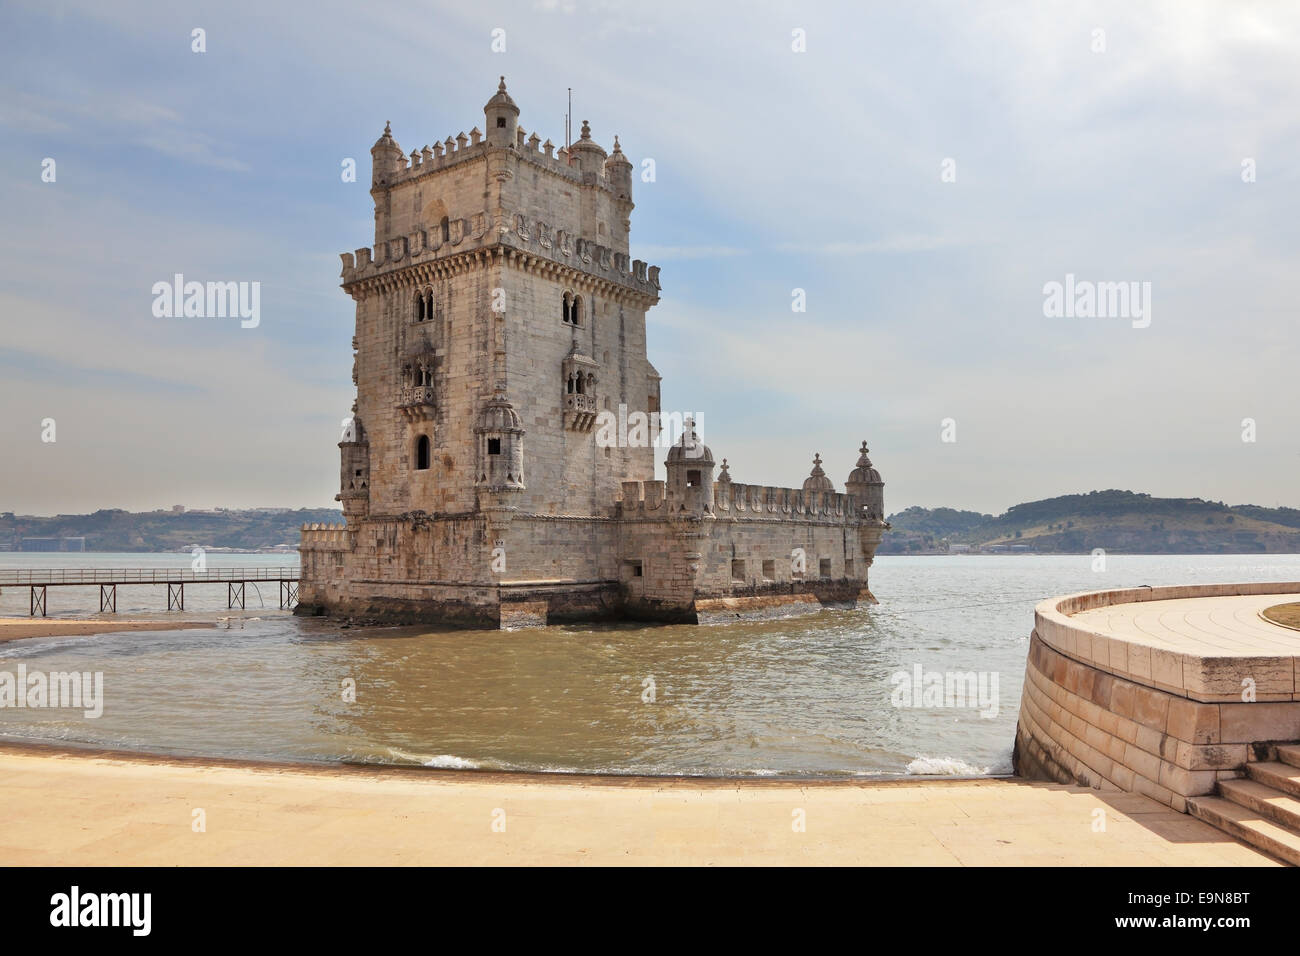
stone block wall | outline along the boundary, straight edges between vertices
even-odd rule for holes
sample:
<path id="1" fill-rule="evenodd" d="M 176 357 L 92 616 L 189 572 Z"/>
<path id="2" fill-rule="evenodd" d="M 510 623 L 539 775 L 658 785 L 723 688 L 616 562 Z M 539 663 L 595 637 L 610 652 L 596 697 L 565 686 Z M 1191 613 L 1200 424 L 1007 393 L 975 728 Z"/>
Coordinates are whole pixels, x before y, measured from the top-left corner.
<path id="1" fill-rule="evenodd" d="M 1098 607 L 1139 601 L 1246 594 L 1288 593 L 1300 589 L 1295 583 L 1136 589 L 1089 593 L 1040 603 L 1031 639 L 1013 757 L 1016 773 L 1026 777 L 1143 794 L 1183 812 L 1187 797 L 1213 793 L 1218 778 L 1243 776 L 1248 761 L 1269 758 L 1272 743 L 1300 740 L 1300 702 L 1291 696 L 1268 698 L 1261 694 L 1255 702 L 1243 702 L 1239 675 L 1247 663 L 1252 674 L 1268 674 L 1269 668 L 1256 669 L 1257 658 L 1230 657 L 1210 660 L 1137 644 L 1090 630 L 1071 620 L 1070 614 Z"/>

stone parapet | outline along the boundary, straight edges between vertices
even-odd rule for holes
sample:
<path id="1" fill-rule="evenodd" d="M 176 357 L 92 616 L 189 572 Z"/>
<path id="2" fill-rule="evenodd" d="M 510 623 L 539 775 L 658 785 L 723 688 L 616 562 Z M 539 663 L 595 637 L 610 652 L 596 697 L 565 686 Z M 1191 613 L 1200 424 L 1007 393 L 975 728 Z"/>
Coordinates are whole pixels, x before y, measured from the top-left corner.
<path id="1" fill-rule="evenodd" d="M 1145 794 L 1182 812 L 1189 797 L 1214 793 L 1218 779 L 1244 776 L 1248 762 L 1269 759 L 1277 743 L 1300 739 L 1300 700 L 1280 674 L 1291 675 L 1300 652 L 1298 640 L 1293 655 L 1253 654 L 1247 640 L 1235 644 L 1222 635 L 1223 654 L 1211 658 L 1177 645 L 1177 629 L 1140 640 L 1095 625 L 1085 626 L 1072 615 L 1113 607 L 1117 622 L 1135 609 L 1120 606 L 1155 601 L 1205 600 L 1205 605 L 1191 605 L 1191 614 L 1209 613 L 1216 600 L 1252 596 L 1295 595 L 1300 583 L 1273 583 L 1132 589 L 1081 594 L 1044 601 L 1037 608 L 1031 637 L 1013 759 L 1021 776 Z M 1259 694 L 1267 690 L 1280 696 L 1272 701 Z"/>

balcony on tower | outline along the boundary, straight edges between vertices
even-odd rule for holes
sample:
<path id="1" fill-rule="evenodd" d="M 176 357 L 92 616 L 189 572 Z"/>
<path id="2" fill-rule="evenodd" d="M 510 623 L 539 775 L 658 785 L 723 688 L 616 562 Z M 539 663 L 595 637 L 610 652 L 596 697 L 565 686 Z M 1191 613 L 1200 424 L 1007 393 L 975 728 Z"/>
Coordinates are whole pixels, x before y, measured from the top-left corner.
<path id="1" fill-rule="evenodd" d="M 416 422 L 433 419 L 436 408 L 434 378 L 435 360 L 433 354 L 422 354 L 410 357 L 404 364 L 402 370 L 402 383 L 397 392 L 397 407 L 407 421 Z"/>
<path id="2" fill-rule="evenodd" d="M 585 432 L 593 429 L 598 412 L 596 393 L 598 362 L 592 357 L 582 354 L 576 341 L 563 364 L 564 396 L 564 425 L 566 429 Z"/>

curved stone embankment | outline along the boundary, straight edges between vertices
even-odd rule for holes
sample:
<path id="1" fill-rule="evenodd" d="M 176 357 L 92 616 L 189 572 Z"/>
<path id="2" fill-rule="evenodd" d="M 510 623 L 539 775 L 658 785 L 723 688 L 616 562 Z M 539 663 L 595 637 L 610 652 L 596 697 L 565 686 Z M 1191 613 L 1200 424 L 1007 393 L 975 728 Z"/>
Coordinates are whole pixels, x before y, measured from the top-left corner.
<path id="1" fill-rule="evenodd" d="M 1300 582 L 1145 588 L 1085 593 L 1046 600 L 1036 607 L 1013 759 L 1016 771 L 1025 777 L 1142 793 L 1183 812 L 1188 797 L 1213 793 L 1218 780 L 1244 776 L 1248 762 L 1270 760 L 1278 743 L 1300 740 L 1300 634 L 1261 618 L 1261 609 L 1300 597 Z"/>

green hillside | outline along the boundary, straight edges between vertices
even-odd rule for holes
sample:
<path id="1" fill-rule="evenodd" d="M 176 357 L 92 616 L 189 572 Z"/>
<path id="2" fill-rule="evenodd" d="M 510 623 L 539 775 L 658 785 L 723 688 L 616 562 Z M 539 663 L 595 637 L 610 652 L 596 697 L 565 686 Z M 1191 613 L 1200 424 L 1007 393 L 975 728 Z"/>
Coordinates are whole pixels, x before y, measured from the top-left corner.
<path id="1" fill-rule="evenodd" d="M 1137 553 L 1300 553 L 1300 509 L 1234 505 L 1200 499 L 1158 498 L 1128 491 L 1109 490 L 1057 497 L 1015 505 L 998 517 L 944 508 L 932 509 L 910 508 L 889 517 L 893 529 L 885 535 L 879 553 L 901 553 L 949 550 L 952 545 L 967 545 L 972 550 L 1016 548 L 1042 553 L 1084 553 L 1100 548 L 1110 551 Z"/>

